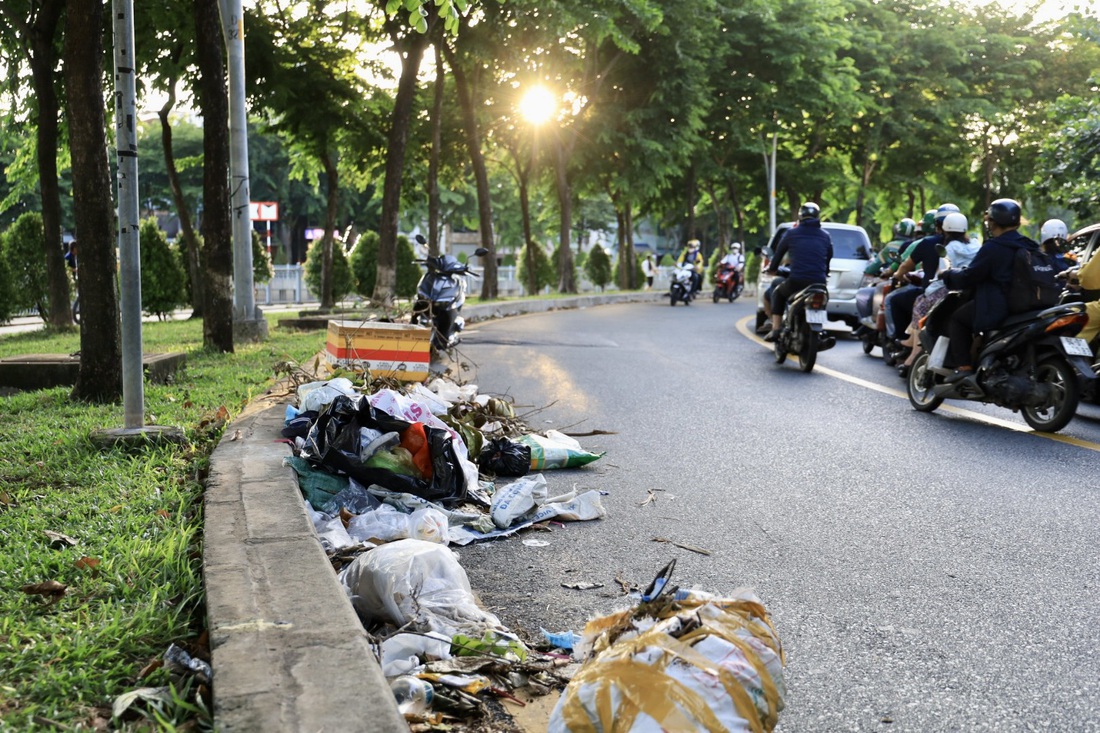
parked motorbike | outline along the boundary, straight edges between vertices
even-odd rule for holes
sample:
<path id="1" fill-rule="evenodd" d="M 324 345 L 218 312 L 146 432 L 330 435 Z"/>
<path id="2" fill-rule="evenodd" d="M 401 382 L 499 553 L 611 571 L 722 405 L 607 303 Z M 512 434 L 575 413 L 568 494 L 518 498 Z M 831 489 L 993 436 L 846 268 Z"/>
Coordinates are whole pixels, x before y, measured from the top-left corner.
<path id="1" fill-rule="evenodd" d="M 693 286 L 693 278 L 694 268 L 692 264 L 685 263 L 674 266 L 671 276 L 669 295 L 671 306 L 675 306 L 678 300 L 689 306 L 694 297 Z"/>
<path id="2" fill-rule="evenodd" d="M 814 284 L 803 289 L 789 299 L 786 312 L 783 317 L 779 334 L 774 343 L 776 364 L 783 364 L 789 353 L 798 356 L 801 371 L 808 373 L 812 370 L 816 363 L 817 354 L 834 346 L 836 342 L 836 338 L 825 333 L 824 326 L 827 321 L 828 290 L 825 284 Z M 781 273 L 786 268 L 780 268 Z"/>
<path id="3" fill-rule="evenodd" d="M 930 310 L 919 336 L 924 351 L 914 362 L 907 380 L 908 397 L 915 410 L 933 412 L 946 399 L 961 399 L 994 404 L 1021 413 L 1028 425 L 1038 431 L 1055 432 L 1065 427 L 1075 414 L 1083 390 L 1094 392 L 1096 383 L 1092 352 L 1087 342 L 1075 336 L 1087 321 L 1084 303 L 1070 303 L 1012 316 L 997 329 L 984 336 L 979 346 L 978 365 L 973 376 L 953 383 L 944 382 L 952 370 L 943 367 L 947 346 L 946 321 L 961 302 L 960 293 L 951 293 Z"/>
<path id="4" fill-rule="evenodd" d="M 417 287 L 417 299 L 413 307 L 412 323 L 432 326 L 432 347 L 439 352 L 454 347 L 459 341 L 459 334 L 464 328 L 465 321 L 461 315 L 461 310 L 465 301 L 467 289 L 466 275 L 481 276 L 451 255 L 444 254 L 416 260 L 418 264 L 425 266 L 426 270 Z M 474 254 L 479 257 L 487 255 L 489 250 L 479 247 Z M 422 245 L 427 243 L 423 235 L 417 235 L 416 240 Z"/>
<path id="5" fill-rule="evenodd" d="M 713 293 L 713 302 L 716 303 L 722 298 L 726 298 L 732 303 L 740 296 L 743 290 L 743 277 L 734 267 L 728 266 L 721 266 L 715 276 L 715 287 Z"/>

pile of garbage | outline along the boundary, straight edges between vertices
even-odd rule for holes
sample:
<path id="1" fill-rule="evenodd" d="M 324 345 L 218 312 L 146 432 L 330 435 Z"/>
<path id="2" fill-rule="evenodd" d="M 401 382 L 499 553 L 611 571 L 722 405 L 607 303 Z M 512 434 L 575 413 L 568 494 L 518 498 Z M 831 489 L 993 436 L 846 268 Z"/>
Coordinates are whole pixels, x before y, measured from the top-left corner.
<path id="1" fill-rule="evenodd" d="M 564 686 L 569 678 L 560 671 L 573 662 L 567 653 L 534 651 L 475 600 L 467 575 L 448 546 L 507 536 L 545 521 L 582 521 L 605 517 L 600 490 L 551 494 L 544 475 L 531 470 L 581 467 L 603 456 L 585 450 L 575 439 L 553 430 L 536 435 L 517 417 L 511 400 L 477 394 L 477 387 L 440 379 L 402 389 L 386 387 L 365 394 L 345 377 L 299 385 L 297 406 L 288 406 L 283 434 L 296 450 L 285 462 L 294 469 L 315 529 L 366 629 L 377 640 L 381 666 L 407 719 L 432 726 L 478 714 L 485 698 L 511 698 L 518 687 L 535 696 Z"/>
<path id="2" fill-rule="evenodd" d="M 285 460 L 296 471 L 311 519 L 353 605 L 376 644 L 381 665 L 401 710 L 415 730 L 464 730 L 462 722 L 486 717 L 491 700 L 529 698 L 564 689 L 548 725 L 553 732 L 682 730 L 771 732 L 784 702 L 783 649 L 761 602 L 747 590 L 722 598 L 698 590 L 680 591 L 669 582 L 675 562 L 669 564 L 643 593 L 634 592 L 630 608 L 589 621 L 583 634 L 543 632 L 543 642 L 533 649 L 477 603 L 466 574 L 449 546 L 506 536 L 549 520 L 589 520 L 605 517 L 599 490 L 552 495 L 544 476 L 531 470 L 580 467 L 603 456 L 584 450 L 576 440 L 553 430 L 536 435 L 517 417 L 511 400 L 477 394 L 477 387 L 437 379 L 429 384 L 361 392 L 346 378 L 301 384 L 296 407 L 288 407 L 284 435 L 295 444 L 294 455 Z"/>

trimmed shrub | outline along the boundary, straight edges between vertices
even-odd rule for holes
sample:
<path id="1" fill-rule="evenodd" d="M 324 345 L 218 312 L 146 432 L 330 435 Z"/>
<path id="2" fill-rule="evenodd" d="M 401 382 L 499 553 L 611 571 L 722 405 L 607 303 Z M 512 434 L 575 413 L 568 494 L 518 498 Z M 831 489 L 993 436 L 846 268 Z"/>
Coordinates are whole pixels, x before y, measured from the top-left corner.
<path id="1" fill-rule="evenodd" d="M 158 227 L 156 219 L 151 216 L 142 222 L 139 231 L 139 241 L 141 264 L 141 292 L 142 310 L 146 313 L 163 319 L 184 302 L 185 292 L 184 285 L 185 275 L 179 261 L 179 256 L 168 243 L 165 233 Z"/>
<path id="2" fill-rule="evenodd" d="M 252 252 L 253 274 L 254 284 L 262 284 L 268 282 L 272 279 L 274 272 L 272 265 L 271 259 L 268 255 L 258 232 L 254 230 L 252 232 Z"/>
<path id="3" fill-rule="evenodd" d="M 602 290 L 611 282 L 612 276 L 611 260 L 609 255 L 600 245 L 596 244 L 589 253 L 584 264 L 584 272 L 595 286 Z"/>
<path id="4" fill-rule="evenodd" d="M 15 313 L 14 305 L 15 295 L 10 271 L 4 257 L 0 255 L 0 323 L 5 323 L 11 320 Z M 0 235 L 0 254 L 3 249 L 2 235 Z"/>
<path id="5" fill-rule="evenodd" d="M 718 264 L 724 255 L 721 247 L 717 247 L 711 255 L 707 263 L 706 270 L 706 283 L 715 284 L 718 267 Z"/>
<path id="6" fill-rule="evenodd" d="M 355 292 L 366 299 L 373 295 L 377 274 L 378 247 L 380 239 L 377 232 L 367 231 L 360 236 L 351 254 L 349 264 Z M 395 293 L 397 297 L 412 298 L 416 293 L 416 288 L 423 271 L 420 265 L 415 262 L 415 251 L 409 239 L 403 235 L 399 235 L 397 240 L 396 255 L 396 282 Z"/>
<path id="7" fill-rule="evenodd" d="M 536 294 L 557 281 L 556 271 L 544 248 L 536 244 L 533 251 L 536 264 L 536 281 L 537 289 L 536 293 L 528 293 L 528 295 Z M 517 268 L 517 279 L 526 290 L 528 280 L 527 269 L 527 249 L 525 246 L 520 253 Z"/>
<path id="8" fill-rule="evenodd" d="M 49 311 L 47 277 L 44 249 L 45 232 L 41 214 L 34 212 L 21 214 L 3 235 L 0 254 L 7 266 L 11 288 L 10 306 L 13 313 L 35 308 L 44 317 Z"/>
<path id="9" fill-rule="evenodd" d="M 343 247 L 340 242 L 334 240 L 332 248 L 333 262 L 332 295 L 334 301 L 340 301 L 355 290 L 355 284 L 351 268 Z M 308 251 L 305 265 L 304 276 L 305 280 L 313 292 L 321 296 L 323 261 L 323 253 L 322 238 L 313 241 Z M 373 289 L 373 279 L 371 284 Z"/>
<path id="10" fill-rule="evenodd" d="M 675 264 L 675 260 L 671 254 L 672 253 L 667 253 L 661 257 L 659 262 L 659 266 L 666 267 L 670 267 Z"/>

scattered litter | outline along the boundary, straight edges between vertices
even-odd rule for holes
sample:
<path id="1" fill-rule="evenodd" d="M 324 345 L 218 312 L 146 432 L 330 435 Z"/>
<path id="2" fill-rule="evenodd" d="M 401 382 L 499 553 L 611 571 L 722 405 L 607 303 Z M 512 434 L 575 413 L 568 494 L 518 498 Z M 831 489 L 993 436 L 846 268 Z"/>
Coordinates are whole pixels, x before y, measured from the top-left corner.
<path id="1" fill-rule="evenodd" d="M 603 453 L 596 454 L 584 450 L 578 441 L 555 430 L 547 430 L 544 435 L 528 434 L 521 436 L 518 441 L 531 447 L 531 470 L 539 470 L 578 467 L 586 465 L 602 457 Z"/>
<path id="2" fill-rule="evenodd" d="M 190 654 L 175 644 L 171 644 L 163 655 L 165 663 L 172 672 L 189 676 L 194 675 L 201 683 L 208 684 L 212 681 L 213 674 L 212 669 L 208 663 Z"/>
<path id="3" fill-rule="evenodd" d="M 647 489 L 647 498 L 641 502 L 638 506 L 643 507 L 651 503 L 655 503 L 657 499 L 656 491 L 660 490 Z"/>
<path id="4" fill-rule="evenodd" d="M 419 715 L 430 709 L 434 696 L 434 688 L 430 682 L 411 676 L 405 675 L 396 678 L 390 682 L 390 687 L 396 700 L 399 712 L 403 715 Z"/>
<path id="5" fill-rule="evenodd" d="M 522 662 L 527 659 L 528 651 L 521 641 L 511 633 L 498 628 L 497 630 L 487 630 L 478 638 L 472 637 L 465 634 L 456 634 L 452 640 L 452 653 L 457 657 L 470 656 L 481 656 L 488 655 Z"/>
<path id="6" fill-rule="evenodd" d="M 568 589 L 581 590 L 587 590 L 604 587 L 602 583 L 586 582 L 575 582 L 573 583 L 562 583 L 561 586 Z"/>
<path id="7" fill-rule="evenodd" d="M 773 731 L 784 704 L 783 649 L 761 602 L 749 591 L 742 591 L 729 598 L 692 590 L 679 601 L 670 592 L 650 602 L 592 620 L 586 625 L 582 640 L 574 648 L 574 656 L 585 661 L 554 708 L 548 727 L 549 733 L 572 733 L 596 730 L 611 731 L 692 730 Z"/>
<path id="8" fill-rule="evenodd" d="M 422 660 L 446 660 L 451 658 L 451 636 L 435 632 L 425 633 L 397 633 L 381 642 L 381 663 L 383 674 L 388 677 L 411 673 L 422 665 Z"/>
<path id="9" fill-rule="evenodd" d="M 367 541 L 378 543 L 389 542 L 400 539 L 410 538 L 443 544 L 447 543 L 448 520 L 442 513 L 433 508 L 421 508 L 407 515 L 390 506 L 384 504 L 377 509 L 352 517 L 347 526 L 347 533 L 353 541 Z"/>
<path id="10" fill-rule="evenodd" d="M 79 544 L 78 540 L 61 533 L 48 530 L 44 530 L 44 533 L 50 541 L 51 546 L 58 548 L 73 547 Z"/>
<path id="11" fill-rule="evenodd" d="M 550 546 L 550 543 L 544 540 L 534 539 L 526 539 L 522 541 L 523 546 L 534 547 L 545 547 Z"/>
<path id="12" fill-rule="evenodd" d="M 667 543 L 685 550 L 708 556 L 712 555 L 711 551 L 690 545 L 679 543 L 669 539 L 660 537 L 656 537 L 651 541 L 658 542 Z"/>
<path id="13" fill-rule="evenodd" d="M 493 475 L 509 477 L 526 475 L 531 469 L 531 446 L 523 443 L 519 443 L 503 437 L 494 439 L 482 449 L 478 462 L 482 470 Z"/>
<path id="14" fill-rule="evenodd" d="M 572 631 L 558 632 L 550 632 L 545 629 L 540 627 L 540 631 L 545 639 L 555 647 L 566 650 L 572 650 L 581 637 Z"/>
<path id="15" fill-rule="evenodd" d="M 355 397 L 357 393 L 352 382 L 348 378 L 339 377 L 330 380 L 313 382 L 301 385 L 297 388 L 298 404 L 299 410 L 303 412 L 320 410 L 323 406 L 329 404 L 338 396 Z"/>
<path id="16" fill-rule="evenodd" d="M 368 620 L 388 622 L 417 631 L 435 631 L 452 636 L 462 630 L 473 630 L 479 635 L 486 628 L 505 630 L 497 617 L 479 607 L 475 600 L 465 571 L 458 562 L 454 553 L 442 545 L 413 539 L 403 539 L 379 546 L 360 556 L 345 569 L 340 576 L 357 611 Z"/>
<path id="17" fill-rule="evenodd" d="M 172 703 L 172 696 L 169 687 L 144 687 L 127 692 L 116 698 L 112 705 L 112 716 L 117 719 L 124 715 L 136 702 L 141 701 L 150 702 L 161 707 Z"/>

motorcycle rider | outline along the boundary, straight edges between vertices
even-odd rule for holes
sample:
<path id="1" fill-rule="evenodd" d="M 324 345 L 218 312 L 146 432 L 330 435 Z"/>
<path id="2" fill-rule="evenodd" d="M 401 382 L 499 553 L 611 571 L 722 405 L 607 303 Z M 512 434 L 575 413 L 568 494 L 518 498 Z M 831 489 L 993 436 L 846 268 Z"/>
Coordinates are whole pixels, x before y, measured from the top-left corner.
<path id="1" fill-rule="evenodd" d="M 912 284 L 896 289 L 886 296 L 884 303 L 888 338 L 901 338 L 911 321 L 913 306 L 916 300 L 935 276 L 940 266 L 940 249 L 945 243 L 943 223 L 948 214 L 958 212 L 958 207 L 953 204 L 943 204 L 934 213 L 932 220 L 933 233 L 916 241 L 908 251 L 909 253 L 901 262 L 894 276 L 895 280 L 904 282 L 909 273 L 920 267 L 922 276 L 919 284 Z"/>
<path id="2" fill-rule="evenodd" d="M 887 242 L 871 260 L 865 269 L 863 274 L 877 277 L 883 275 L 884 271 L 900 263 L 900 254 L 909 244 L 913 240 L 917 226 L 913 219 L 907 217 L 900 220 L 893 228 L 894 238 Z"/>
<path id="3" fill-rule="evenodd" d="M 779 334 L 786 305 L 790 296 L 813 284 L 826 284 L 833 251 L 832 240 L 828 232 L 821 227 L 820 208 L 815 202 L 806 202 L 801 207 L 798 214 L 799 221 L 795 226 L 787 230 L 779 242 L 767 272 L 775 275 L 785 256 L 789 259 L 790 275 L 773 291 L 771 307 L 772 329 L 763 339 L 768 342 L 774 342 Z"/>
<path id="4" fill-rule="evenodd" d="M 729 247 L 729 251 L 720 261 L 718 265 L 719 271 L 726 269 L 732 269 L 736 273 L 734 287 L 740 284 L 743 274 L 745 259 L 742 253 L 742 245 L 738 242 L 732 242 Z"/>
<path id="5" fill-rule="evenodd" d="M 1050 255 L 1056 270 L 1061 273 L 1073 266 L 1065 257 L 1065 248 L 1068 237 L 1068 229 L 1064 221 L 1057 219 L 1050 219 L 1043 224 L 1040 230 L 1040 246 L 1045 253 Z"/>
<path id="6" fill-rule="evenodd" d="M 984 221 L 989 234 L 978 253 L 966 269 L 949 269 L 940 276 L 951 289 L 973 288 L 973 297 L 954 312 L 948 321 L 948 360 L 956 370 L 945 380 L 950 383 L 974 380 L 972 349 L 975 335 L 995 329 L 1009 316 L 1008 294 L 1013 278 L 1016 251 L 1023 247 L 1037 252 L 1040 245 L 1018 233 L 1023 209 L 1016 200 L 1001 197 L 990 204 L 984 215 Z"/>
<path id="7" fill-rule="evenodd" d="M 697 239 L 691 239 L 686 243 L 686 247 L 682 251 L 677 261 L 679 265 L 689 264 L 693 266 L 692 281 L 692 294 L 697 293 L 701 289 L 703 269 L 704 265 L 703 260 L 703 256 L 700 250 L 700 241 Z"/>

